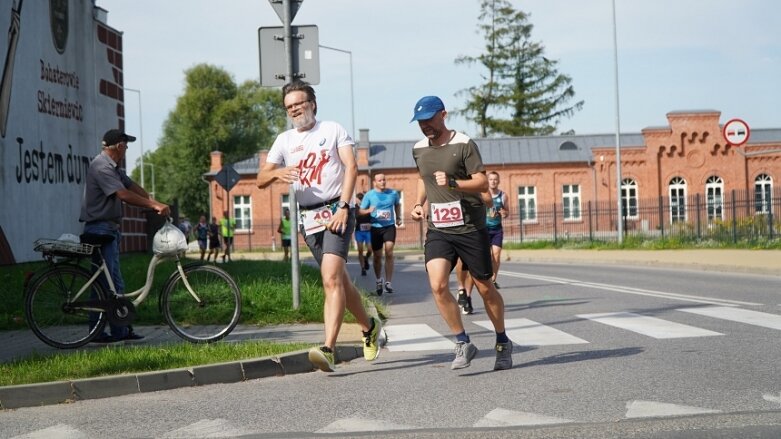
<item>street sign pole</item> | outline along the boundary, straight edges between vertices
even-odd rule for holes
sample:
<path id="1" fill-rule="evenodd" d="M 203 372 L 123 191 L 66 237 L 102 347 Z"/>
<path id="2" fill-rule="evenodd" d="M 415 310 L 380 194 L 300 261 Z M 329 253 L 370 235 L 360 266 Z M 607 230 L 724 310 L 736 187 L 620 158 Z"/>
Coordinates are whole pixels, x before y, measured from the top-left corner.
<path id="1" fill-rule="evenodd" d="M 293 183 L 289 187 L 289 194 L 291 218 L 291 225 L 293 233 L 291 233 L 291 265 L 292 295 L 293 309 L 299 309 L 300 305 L 300 276 L 299 269 L 300 265 L 298 231 L 299 230 L 298 221 L 298 207 Z M 293 69 L 293 50 L 291 26 L 292 17 L 291 10 L 291 0 L 283 0 L 283 12 L 284 42 L 286 57 L 286 78 L 287 82 L 291 82 L 295 79 Z M 292 122 L 288 118 L 288 129 L 292 128 Z"/>

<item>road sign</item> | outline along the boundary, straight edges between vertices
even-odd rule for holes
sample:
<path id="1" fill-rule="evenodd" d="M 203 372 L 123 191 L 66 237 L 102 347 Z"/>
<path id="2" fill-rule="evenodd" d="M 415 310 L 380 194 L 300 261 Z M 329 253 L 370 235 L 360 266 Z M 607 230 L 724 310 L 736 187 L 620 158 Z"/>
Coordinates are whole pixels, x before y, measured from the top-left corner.
<path id="1" fill-rule="evenodd" d="M 287 68 L 284 40 L 284 27 L 260 27 L 258 31 L 260 56 L 260 81 L 262 86 L 282 86 L 288 82 L 285 77 Z M 294 78 L 303 80 L 313 85 L 319 84 L 319 34 L 317 25 L 306 25 L 302 26 L 291 26 L 292 41 L 293 69 Z"/>
<path id="2" fill-rule="evenodd" d="M 215 176 L 215 181 L 228 192 L 237 184 L 240 179 L 240 176 L 236 170 L 229 164 L 226 164 Z"/>
<path id="3" fill-rule="evenodd" d="M 277 14 L 281 21 L 284 23 L 285 20 L 284 15 L 284 5 L 283 0 L 268 0 L 274 10 Z M 303 0 L 290 0 L 290 21 L 292 22 L 297 12 L 300 7 Z"/>
<path id="4" fill-rule="evenodd" d="M 746 122 L 737 118 L 735 118 L 728 121 L 723 128 L 723 135 L 728 143 L 734 146 L 740 146 L 744 144 L 749 140 L 750 134 L 750 128 Z"/>

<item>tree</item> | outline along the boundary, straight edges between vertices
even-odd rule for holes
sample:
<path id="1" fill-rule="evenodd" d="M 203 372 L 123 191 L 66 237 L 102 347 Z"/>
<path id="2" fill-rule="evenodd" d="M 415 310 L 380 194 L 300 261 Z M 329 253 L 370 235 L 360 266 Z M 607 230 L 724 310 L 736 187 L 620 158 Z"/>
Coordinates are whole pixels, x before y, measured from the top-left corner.
<path id="1" fill-rule="evenodd" d="M 199 64 L 185 71 L 185 89 L 164 124 L 163 133 L 157 149 L 145 155 L 144 162 L 154 164 L 156 175 L 156 198 L 171 203 L 178 200 L 181 213 L 193 219 L 208 211 L 208 186 L 202 182 L 202 175 L 210 170 L 210 152 L 218 150 L 224 153 L 224 163 L 230 163 L 248 158 L 262 149 L 269 149 L 276 135 L 285 128 L 286 114 L 282 106 L 280 89 L 263 89 L 257 81 L 247 81 L 237 87 L 229 73 L 220 68 L 206 64 Z"/>
<path id="2" fill-rule="evenodd" d="M 529 135 L 547 135 L 553 133 L 562 117 L 569 117 L 582 108 L 583 100 L 567 106 L 576 94 L 570 77 L 557 71 L 558 62 L 544 57 L 544 48 L 540 43 L 531 41 L 532 24 L 528 21 L 529 16 L 522 11 L 514 9 L 508 0 L 481 0 L 481 10 L 478 27 L 480 33 L 485 34 L 486 52 L 478 56 L 460 56 L 455 60 L 456 64 L 481 64 L 487 71 L 482 84 L 459 91 L 468 96 L 466 107 L 456 112 L 479 125 L 482 137 L 497 134 L 516 136 Z"/>

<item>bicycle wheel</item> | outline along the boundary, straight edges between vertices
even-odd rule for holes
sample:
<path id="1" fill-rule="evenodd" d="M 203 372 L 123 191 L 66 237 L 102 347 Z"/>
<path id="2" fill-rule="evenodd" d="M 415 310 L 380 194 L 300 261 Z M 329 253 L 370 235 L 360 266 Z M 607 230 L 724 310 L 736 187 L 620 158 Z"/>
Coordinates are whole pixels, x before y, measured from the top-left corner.
<path id="1" fill-rule="evenodd" d="M 89 280 L 92 275 L 86 269 L 73 265 L 59 265 L 50 268 L 34 278 L 33 282 L 27 290 L 25 300 L 25 312 L 28 324 L 36 336 L 46 344 L 61 349 L 81 347 L 87 343 L 97 334 L 102 332 L 107 320 L 105 312 L 90 312 L 83 307 L 73 306 L 74 297 Z M 93 294 L 86 290 L 78 299 L 78 303 L 89 300 L 103 300 L 105 296 L 103 289 L 97 281 L 92 286 Z"/>
<path id="2" fill-rule="evenodd" d="M 238 287 L 230 275 L 220 268 L 209 265 L 194 265 L 184 267 L 185 277 L 194 294 L 189 291 L 178 270 L 171 278 L 164 289 L 162 299 L 162 309 L 165 319 L 174 333 L 193 343 L 205 343 L 217 341 L 229 334 L 238 323 L 241 311 L 241 295 Z"/>

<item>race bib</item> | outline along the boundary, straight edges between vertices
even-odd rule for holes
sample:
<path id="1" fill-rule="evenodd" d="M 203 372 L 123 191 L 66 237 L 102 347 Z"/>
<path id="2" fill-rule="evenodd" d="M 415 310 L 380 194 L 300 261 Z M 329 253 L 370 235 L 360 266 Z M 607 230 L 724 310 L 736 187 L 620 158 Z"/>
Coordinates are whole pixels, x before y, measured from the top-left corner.
<path id="1" fill-rule="evenodd" d="M 300 215 L 302 224 L 304 229 L 304 235 L 306 236 L 324 231 L 326 226 L 331 220 L 333 214 L 328 205 L 322 207 L 310 210 L 302 210 Z"/>
<path id="2" fill-rule="evenodd" d="M 454 202 L 442 203 L 431 203 L 431 216 L 434 227 L 439 228 L 445 228 L 464 225 L 463 213 L 460 201 L 452 201 Z"/>
<path id="3" fill-rule="evenodd" d="M 371 224 L 369 223 L 363 223 L 359 225 L 359 230 L 362 231 L 370 231 L 371 229 Z"/>
<path id="4" fill-rule="evenodd" d="M 383 209 L 381 210 L 376 210 L 375 213 L 375 218 L 379 220 L 390 220 L 391 218 L 391 210 L 387 209 Z"/>

